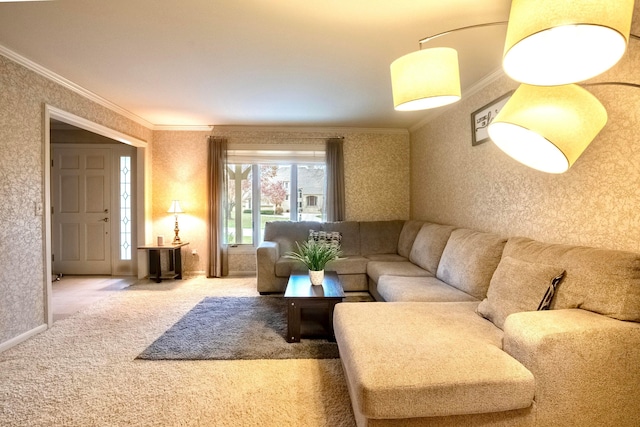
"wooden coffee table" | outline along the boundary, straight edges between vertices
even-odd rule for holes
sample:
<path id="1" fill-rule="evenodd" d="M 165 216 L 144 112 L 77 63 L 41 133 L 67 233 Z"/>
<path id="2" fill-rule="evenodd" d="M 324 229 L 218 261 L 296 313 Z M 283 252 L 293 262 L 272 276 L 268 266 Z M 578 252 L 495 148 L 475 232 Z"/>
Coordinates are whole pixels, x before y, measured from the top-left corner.
<path id="1" fill-rule="evenodd" d="M 323 327 L 325 335 L 334 341 L 333 328 L 333 314 L 335 305 L 343 300 L 345 295 L 337 274 L 333 272 L 325 272 L 324 280 L 322 286 L 315 286 L 311 284 L 308 274 L 291 274 L 284 296 L 288 309 L 288 323 L 287 342 L 300 342 L 302 324 L 307 316 L 311 322 L 314 316 Z"/>

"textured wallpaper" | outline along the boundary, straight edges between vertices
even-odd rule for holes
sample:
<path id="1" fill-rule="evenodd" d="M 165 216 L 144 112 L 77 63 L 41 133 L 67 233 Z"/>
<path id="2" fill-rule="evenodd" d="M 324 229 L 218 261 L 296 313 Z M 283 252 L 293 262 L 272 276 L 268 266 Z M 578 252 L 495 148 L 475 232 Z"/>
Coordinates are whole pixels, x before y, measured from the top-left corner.
<path id="1" fill-rule="evenodd" d="M 45 103 L 148 142 L 152 136 L 149 130 L 34 73 L 0 55 L 0 200 L 0 213 L 4 226 L 0 228 L 0 251 L 3 255 L 0 271 L 0 344 L 46 323 L 45 314 L 44 270 L 43 259 L 43 216 L 35 214 L 35 203 L 43 203 L 43 115 Z"/>
<path id="2" fill-rule="evenodd" d="M 508 236 L 521 235 L 547 242 L 556 242 L 635 251 L 640 251 L 640 101 L 640 89 L 616 85 L 584 86 L 602 102 L 608 112 L 608 123 L 569 171 L 561 175 L 545 174 L 524 166 L 502 153 L 491 141 L 472 148 L 471 141 L 470 116 L 472 112 L 519 85 L 507 77 L 503 77 L 442 113 L 423 127 L 413 131 L 411 137 L 411 217 L 498 233 Z M 626 55 L 616 67 L 594 80 L 598 82 L 630 82 L 640 84 L 640 41 L 632 40 Z M 639 34 L 638 24 L 634 24 L 634 33 Z M 636 5 L 636 22 L 639 15 Z"/>
<path id="3" fill-rule="evenodd" d="M 173 199 L 179 200 L 184 213 L 178 217 L 181 240 L 191 243 L 183 251 L 184 271 L 191 273 L 203 273 L 206 269 L 207 250 L 206 229 L 207 199 L 207 137 L 210 132 L 178 131 L 155 131 L 153 135 L 152 187 L 153 239 L 158 235 L 163 235 L 166 242 L 171 242 L 174 235 L 174 216 L 167 212 Z M 197 251 L 197 255 L 192 255 L 193 250 Z"/>
<path id="4" fill-rule="evenodd" d="M 409 183 L 410 179 L 409 166 L 409 150 L 408 135 L 400 134 L 378 134 L 365 133 L 361 134 L 346 135 L 344 147 L 345 168 L 346 220 L 361 221 L 407 219 L 409 215 Z"/>
<path id="5" fill-rule="evenodd" d="M 227 137 L 230 144 L 315 144 L 333 136 L 344 135 L 346 214 L 348 220 L 369 220 L 406 219 L 409 215 L 409 134 L 395 130 L 370 131 L 349 129 L 328 130 L 316 129 L 312 130 L 215 126 L 214 135 Z M 207 136 L 210 132 L 164 131 L 155 131 L 153 142 L 153 235 L 163 234 L 166 240 L 173 232 L 173 217 L 166 212 L 172 199 L 179 197 L 187 214 L 179 216 L 180 236 L 190 242 L 189 250 L 185 258 L 185 269 L 190 272 L 201 272 L 206 270 L 207 251 L 206 236 L 206 182 Z M 230 271 L 255 271 L 255 256 L 250 257 L 245 254 L 230 254 Z M 199 256 L 191 256 L 191 249 L 197 249 Z"/>

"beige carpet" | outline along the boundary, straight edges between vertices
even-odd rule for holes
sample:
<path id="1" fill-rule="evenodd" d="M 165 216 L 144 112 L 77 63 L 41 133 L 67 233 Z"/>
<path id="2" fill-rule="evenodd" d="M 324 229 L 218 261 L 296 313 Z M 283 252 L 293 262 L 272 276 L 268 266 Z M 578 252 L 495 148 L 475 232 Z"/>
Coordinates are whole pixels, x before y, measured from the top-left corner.
<path id="1" fill-rule="evenodd" d="M 78 314 L 55 323 L 52 329 L 0 354 L 0 426 L 355 426 L 339 359 L 308 360 L 202 361 L 153 361 L 135 360 L 136 356 L 206 296 L 256 296 L 255 278 L 217 279 L 194 278 L 188 280 L 164 283 L 141 282 L 91 306 Z"/>

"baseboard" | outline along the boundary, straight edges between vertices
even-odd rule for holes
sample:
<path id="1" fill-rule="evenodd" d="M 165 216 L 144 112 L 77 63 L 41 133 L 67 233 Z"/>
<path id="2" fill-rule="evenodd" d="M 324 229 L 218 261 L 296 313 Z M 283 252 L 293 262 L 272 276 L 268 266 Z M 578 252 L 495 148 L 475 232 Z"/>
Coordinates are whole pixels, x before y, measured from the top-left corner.
<path id="1" fill-rule="evenodd" d="M 48 326 L 44 324 L 35 328 L 20 335 L 0 344 L 0 353 L 38 334 L 47 330 Z"/>

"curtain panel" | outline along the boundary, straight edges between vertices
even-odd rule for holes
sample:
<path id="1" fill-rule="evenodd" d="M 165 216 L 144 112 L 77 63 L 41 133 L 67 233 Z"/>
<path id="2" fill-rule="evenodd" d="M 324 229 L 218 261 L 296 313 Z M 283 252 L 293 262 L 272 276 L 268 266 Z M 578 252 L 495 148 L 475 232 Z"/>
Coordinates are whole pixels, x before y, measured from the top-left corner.
<path id="1" fill-rule="evenodd" d="M 327 175 L 326 202 L 326 213 L 327 221 L 332 222 L 341 221 L 345 221 L 345 198 L 344 175 L 343 142 L 343 138 L 333 138 L 326 141 L 326 171 Z"/>
<path id="2" fill-rule="evenodd" d="M 222 277 L 228 274 L 227 248 L 225 242 L 224 235 L 225 231 L 225 199 L 227 156 L 227 140 L 222 138 L 209 137 L 208 142 L 208 197 L 207 218 L 208 250 L 209 256 L 207 268 L 207 277 Z"/>

